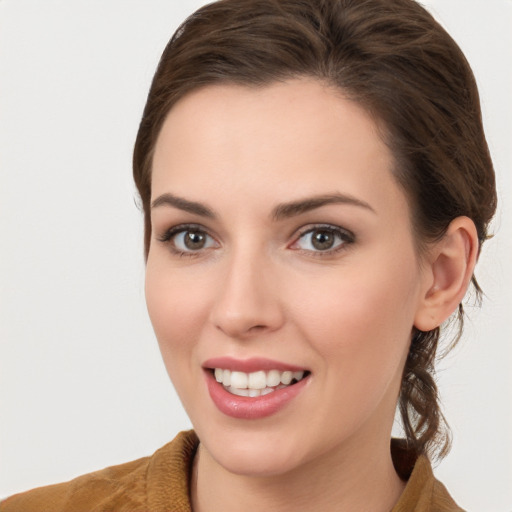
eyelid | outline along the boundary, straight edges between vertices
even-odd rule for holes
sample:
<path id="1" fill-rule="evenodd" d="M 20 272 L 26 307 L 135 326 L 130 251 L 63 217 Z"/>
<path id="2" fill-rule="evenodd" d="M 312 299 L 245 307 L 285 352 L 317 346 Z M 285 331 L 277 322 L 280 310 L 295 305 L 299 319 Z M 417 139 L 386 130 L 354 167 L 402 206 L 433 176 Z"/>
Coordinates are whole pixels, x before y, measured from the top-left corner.
<path id="1" fill-rule="evenodd" d="M 347 229 L 337 225 L 320 223 L 306 225 L 300 228 L 293 237 L 293 240 L 287 247 L 291 249 L 309 254 L 317 257 L 328 256 L 345 249 L 354 242 L 356 238 L 353 232 Z M 203 225 L 195 223 L 182 223 L 171 227 L 158 236 L 156 236 L 157 240 L 169 246 L 169 249 L 175 254 L 179 256 L 198 256 L 215 247 L 208 247 L 195 250 L 180 250 L 173 242 L 173 238 L 180 233 L 187 231 L 197 231 L 203 233 L 214 241 L 215 245 L 219 247 L 220 243 Z M 333 248 L 323 250 L 319 249 L 307 249 L 295 247 L 305 235 L 322 230 L 331 232 L 342 241 Z"/>
<path id="2" fill-rule="evenodd" d="M 345 249 L 350 245 L 354 243 L 356 239 L 354 233 L 347 229 L 337 225 L 317 223 L 305 226 L 299 229 L 291 244 L 288 247 L 294 250 L 300 251 L 319 257 L 331 255 L 337 252 Z M 298 247 L 296 248 L 292 247 L 297 244 L 305 235 L 322 230 L 329 231 L 340 238 L 343 242 L 332 248 L 324 250 L 317 250 L 303 249 Z"/>
<path id="3" fill-rule="evenodd" d="M 202 231 L 209 234 L 205 228 L 199 224 L 191 223 L 184 223 L 175 225 L 167 229 L 163 230 L 162 234 L 155 237 L 162 242 L 166 242 L 170 240 L 173 236 L 180 232 L 187 230 L 194 230 Z"/>
<path id="4" fill-rule="evenodd" d="M 191 223 L 184 223 L 173 226 L 166 230 L 160 235 L 156 237 L 158 241 L 168 245 L 171 252 L 179 256 L 189 256 L 191 257 L 198 256 L 213 247 L 201 248 L 197 250 L 182 250 L 175 246 L 173 242 L 173 238 L 180 233 L 187 231 L 197 231 L 203 233 L 214 241 L 217 246 L 220 245 L 216 238 L 201 224 Z"/>

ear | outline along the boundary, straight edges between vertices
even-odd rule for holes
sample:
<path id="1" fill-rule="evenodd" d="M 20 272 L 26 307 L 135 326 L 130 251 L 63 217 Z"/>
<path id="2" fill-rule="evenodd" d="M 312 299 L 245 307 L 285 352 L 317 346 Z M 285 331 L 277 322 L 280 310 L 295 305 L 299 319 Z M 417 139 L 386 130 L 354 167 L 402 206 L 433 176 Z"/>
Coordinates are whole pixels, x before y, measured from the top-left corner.
<path id="1" fill-rule="evenodd" d="M 434 243 L 428 254 L 425 272 L 425 286 L 415 318 L 414 326 L 421 331 L 429 331 L 441 325 L 456 309 L 464 297 L 472 277 L 479 250 L 478 238 L 476 228 L 472 220 L 467 217 L 457 217 L 450 224 L 442 239 Z"/>

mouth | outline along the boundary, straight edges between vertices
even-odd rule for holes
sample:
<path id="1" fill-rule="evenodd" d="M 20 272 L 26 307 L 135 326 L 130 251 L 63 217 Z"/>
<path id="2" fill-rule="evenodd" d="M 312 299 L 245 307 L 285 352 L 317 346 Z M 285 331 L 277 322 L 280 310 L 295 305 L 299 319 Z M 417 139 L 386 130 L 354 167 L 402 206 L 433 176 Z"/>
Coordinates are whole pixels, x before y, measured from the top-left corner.
<path id="1" fill-rule="evenodd" d="M 223 414 L 237 419 L 252 420 L 260 419 L 271 416 L 288 407 L 291 402 L 295 402 L 307 387 L 310 382 L 311 372 L 306 368 L 263 358 L 254 358 L 242 360 L 229 357 L 218 357 L 204 362 L 203 367 L 206 378 L 206 383 L 210 397 L 215 405 Z"/>
<path id="2" fill-rule="evenodd" d="M 224 368 L 217 367 L 209 370 L 213 375 L 216 381 L 223 386 L 224 390 L 233 395 L 253 398 L 267 395 L 276 391 L 295 385 L 309 375 L 309 371 L 305 370 L 292 371 L 290 370 L 281 371 L 277 369 L 266 370 L 260 370 L 248 373 L 241 371 L 234 371 Z"/>

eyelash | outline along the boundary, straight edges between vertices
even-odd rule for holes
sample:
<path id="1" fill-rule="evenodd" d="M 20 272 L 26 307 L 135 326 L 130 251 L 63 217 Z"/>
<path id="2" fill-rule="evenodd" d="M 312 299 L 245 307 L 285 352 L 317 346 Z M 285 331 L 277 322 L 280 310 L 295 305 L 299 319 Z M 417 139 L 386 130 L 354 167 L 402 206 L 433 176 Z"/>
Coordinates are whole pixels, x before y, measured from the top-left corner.
<path id="1" fill-rule="evenodd" d="M 174 238 L 178 235 L 190 231 L 194 231 L 203 234 L 212 239 L 214 239 L 201 225 L 195 224 L 182 224 L 173 227 L 166 231 L 162 236 L 158 237 L 158 240 L 163 243 L 168 245 L 172 253 L 180 257 L 196 257 L 200 255 L 202 251 L 201 250 L 193 251 L 184 251 L 177 248 L 174 244 Z"/>
<path id="2" fill-rule="evenodd" d="M 300 231 L 294 241 L 288 247 L 314 257 L 326 257 L 347 249 L 347 246 L 353 244 L 356 239 L 354 234 L 348 230 L 336 226 L 325 224 L 320 224 L 316 225 L 311 225 L 304 228 Z M 190 231 L 194 231 L 215 240 L 201 225 L 195 224 L 183 224 L 172 227 L 156 239 L 170 247 L 171 252 L 179 257 L 196 257 L 210 247 L 203 249 L 184 251 L 177 248 L 174 243 L 174 239 L 177 235 Z M 320 250 L 311 250 L 307 249 L 293 248 L 297 243 L 307 235 L 318 231 L 322 231 L 333 235 L 340 243 L 332 249 Z"/>
<path id="3" fill-rule="evenodd" d="M 295 245 L 308 234 L 312 234 L 321 231 L 326 232 L 334 236 L 340 243 L 333 248 L 324 250 L 310 250 L 297 248 L 296 250 L 307 254 L 313 257 L 324 257 L 331 256 L 339 252 L 347 249 L 349 245 L 353 244 L 356 240 L 355 235 L 350 231 L 337 226 L 326 224 L 318 224 L 316 225 L 308 226 L 302 229 L 293 243 L 289 247 Z"/>

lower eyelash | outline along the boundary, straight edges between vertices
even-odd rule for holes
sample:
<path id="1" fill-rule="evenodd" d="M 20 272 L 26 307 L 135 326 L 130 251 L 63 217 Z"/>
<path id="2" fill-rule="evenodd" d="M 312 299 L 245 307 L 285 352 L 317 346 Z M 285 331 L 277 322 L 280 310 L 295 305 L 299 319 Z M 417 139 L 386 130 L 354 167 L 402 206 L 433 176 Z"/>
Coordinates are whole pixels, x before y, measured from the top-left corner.
<path id="1" fill-rule="evenodd" d="M 171 247 L 170 249 L 173 254 L 178 257 L 183 258 L 190 258 L 197 257 L 199 254 L 200 253 L 194 252 L 177 251 L 174 247 Z"/>
<path id="2" fill-rule="evenodd" d="M 319 224 L 321 225 L 316 225 L 310 226 L 306 228 L 299 233 L 298 238 L 303 236 L 308 233 L 322 230 L 331 232 L 343 239 L 349 243 L 355 241 L 355 235 L 351 232 L 345 229 L 338 227 L 329 225 L 325 225 Z"/>
<path id="3" fill-rule="evenodd" d="M 355 235 L 349 231 L 336 226 L 326 225 L 319 224 L 321 225 L 310 226 L 302 231 L 297 238 L 297 240 L 309 233 L 319 230 L 323 230 L 331 232 L 335 236 L 340 238 L 344 242 L 332 249 L 314 251 L 306 249 L 296 249 L 299 251 L 314 257 L 324 257 L 335 254 L 342 251 L 347 250 L 348 247 L 355 242 Z"/>
<path id="4" fill-rule="evenodd" d="M 191 230 L 196 230 L 206 232 L 202 227 L 196 224 L 182 224 L 171 228 L 166 231 L 161 235 L 155 238 L 160 242 L 166 244 L 171 252 L 175 255 L 179 257 L 196 257 L 200 255 L 199 251 L 196 252 L 192 251 L 182 251 L 176 248 L 171 242 L 174 236 L 184 231 Z"/>
<path id="5" fill-rule="evenodd" d="M 347 249 L 348 246 L 354 243 L 356 239 L 354 233 L 336 226 L 326 225 L 319 225 L 311 226 L 303 230 L 298 236 L 297 240 L 308 233 L 318 230 L 323 230 L 331 232 L 335 236 L 340 238 L 343 242 L 337 247 L 323 251 L 315 251 L 304 249 L 296 249 L 300 252 L 304 252 L 313 257 L 319 257 L 332 255 Z M 203 227 L 195 224 L 183 224 L 170 228 L 161 235 L 157 236 L 157 240 L 168 245 L 171 252 L 178 257 L 196 257 L 200 255 L 200 251 L 183 251 L 176 248 L 171 242 L 174 236 L 181 232 L 189 230 L 198 230 L 206 233 Z"/>
<path id="6" fill-rule="evenodd" d="M 157 240 L 161 242 L 168 242 L 177 234 L 183 231 L 191 230 L 195 230 L 207 232 L 202 227 L 196 224 L 182 224 L 180 225 L 174 226 L 165 231 L 161 236 L 157 236 Z"/>

